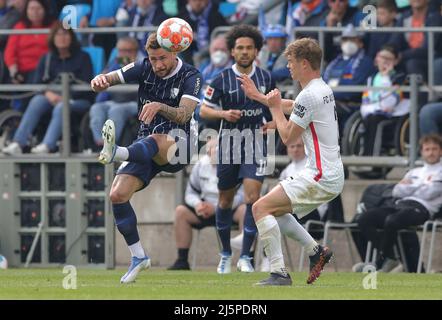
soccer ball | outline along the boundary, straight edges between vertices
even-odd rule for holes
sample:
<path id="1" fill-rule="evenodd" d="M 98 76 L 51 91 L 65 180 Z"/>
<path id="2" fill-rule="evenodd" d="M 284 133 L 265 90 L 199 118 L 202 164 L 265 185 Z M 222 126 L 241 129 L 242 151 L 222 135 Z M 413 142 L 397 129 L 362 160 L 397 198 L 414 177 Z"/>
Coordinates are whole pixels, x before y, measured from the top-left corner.
<path id="1" fill-rule="evenodd" d="M 174 52 L 178 53 L 184 51 L 189 47 L 192 42 L 193 38 L 193 32 L 191 26 L 184 20 L 179 18 L 170 18 L 162 22 L 158 28 L 157 33 L 157 40 L 161 47 L 170 52 Z"/>
<path id="2" fill-rule="evenodd" d="M 6 258 L 2 255 L 0 255 L 0 269 L 7 269 L 8 266 Z"/>

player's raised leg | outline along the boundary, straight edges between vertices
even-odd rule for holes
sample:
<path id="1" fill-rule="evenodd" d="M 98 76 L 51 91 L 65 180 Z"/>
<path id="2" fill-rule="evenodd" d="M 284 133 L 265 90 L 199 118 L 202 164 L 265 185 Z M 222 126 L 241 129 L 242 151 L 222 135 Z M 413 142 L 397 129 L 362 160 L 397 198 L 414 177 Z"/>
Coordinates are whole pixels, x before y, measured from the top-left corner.
<path id="1" fill-rule="evenodd" d="M 124 237 L 132 256 L 131 263 L 127 272 L 121 279 L 121 283 L 129 283 L 134 281 L 141 270 L 149 268 L 151 263 L 149 258 L 146 254 L 141 244 L 137 228 L 137 220 L 136 215 L 129 201 L 133 194 L 138 190 L 143 187 L 143 182 L 139 179 L 137 177 L 125 174 L 120 174 L 115 177 L 110 194 L 110 198 L 117 228 Z"/>

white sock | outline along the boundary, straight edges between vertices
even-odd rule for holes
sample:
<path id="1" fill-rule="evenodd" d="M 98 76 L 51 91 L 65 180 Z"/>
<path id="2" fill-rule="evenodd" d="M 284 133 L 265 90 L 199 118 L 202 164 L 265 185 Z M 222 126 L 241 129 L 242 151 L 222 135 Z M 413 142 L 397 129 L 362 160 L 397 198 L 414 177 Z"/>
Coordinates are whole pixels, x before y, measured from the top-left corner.
<path id="1" fill-rule="evenodd" d="M 129 246 L 128 247 L 131 253 L 131 256 L 134 257 L 141 258 L 139 259 L 146 257 L 146 255 L 140 241 L 137 242 Z"/>
<path id="2" fill-rule="evenodd" d="M 116 150 L 114 158 L 114 161 L 119 161 L 117 162 L 125 161 L 128 159 L 129 155 L 128 149 L 125 147 L 116 146 Z"/>
<path id="3" fill-rule="evenodd" d="M 316 254 L 319 248 L 319 247 L 318 243 L 314 240 L 313 241 L 303 247 L 309 256 L 312 256 Z"/>
<path id="4" fill-rule="evenodd" d="M 278 217 L 276 219 L 280 228 L 281 233 L 301 243 L 301 245 L 305 247 L 313 242 L 316 243 L 312 237 L 305 229 L 296 219 L 292 214 L 288 213 Z"/>
<path id="5" fill-rule="evenodd" d="M 286 276 L 287 274 L 282 253 L 281 242 L 281 235 L 278 224 L 274 216 L 268 215 L 263 218 L 257 221 L 256 224 L 266 255 L 269 259 L 270 263 L 270 272 L 274 273 L 278 273 Z"/>

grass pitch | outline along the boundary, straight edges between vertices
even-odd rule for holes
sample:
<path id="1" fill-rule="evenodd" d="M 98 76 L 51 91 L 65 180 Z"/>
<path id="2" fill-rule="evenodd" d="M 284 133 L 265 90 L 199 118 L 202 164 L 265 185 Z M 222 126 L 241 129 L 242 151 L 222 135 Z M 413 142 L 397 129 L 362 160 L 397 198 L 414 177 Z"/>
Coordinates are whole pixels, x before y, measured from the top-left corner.
<path id="1" fill-rule="evenodd" d="M 125 270 L 121 269 L 113 270 L 77 269 L 77 290 L 65 290 L 62 285 L 65 275 L 61 269 L 16 269 L 0 270 L 0 299 L 135 299 L 158 300 L 231 300 L 255 300 L 319 299 L 442 299 L 442 274 L 408 274 L 404 273 L 388 274 L 377 273 L 377 289 L 364 290 L 363 279 L 368 274 L 358 273 L 337 273 L 325 271 L 319 279 L 312 285 L 306 285 L 307 273 L 292 272 L 293 285 L 289 287 L 259 287 L 253 286 L 256 282 L 267 277 L 267 273 L 242 274 L 237 272 L 222 276 L 212 272 L 202 271 L 186 272 L 155 269 L 144 271 L 139 275 L 137 282 L 129 285 L 120 285 L 119 280 Z"/>

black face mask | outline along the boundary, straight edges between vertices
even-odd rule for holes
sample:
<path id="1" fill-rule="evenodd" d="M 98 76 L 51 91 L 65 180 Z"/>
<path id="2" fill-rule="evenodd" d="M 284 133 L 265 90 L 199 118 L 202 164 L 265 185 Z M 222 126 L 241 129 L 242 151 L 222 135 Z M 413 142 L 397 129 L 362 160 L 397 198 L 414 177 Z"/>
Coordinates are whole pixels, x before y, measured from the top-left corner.
<path id="1" fill-rule="evenodd" d="M 131 61 L 129 57 L 117 57 L 117 63 L 124 66 L 130 63 Z"/>

